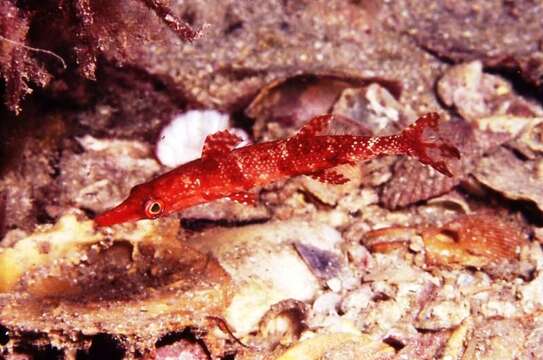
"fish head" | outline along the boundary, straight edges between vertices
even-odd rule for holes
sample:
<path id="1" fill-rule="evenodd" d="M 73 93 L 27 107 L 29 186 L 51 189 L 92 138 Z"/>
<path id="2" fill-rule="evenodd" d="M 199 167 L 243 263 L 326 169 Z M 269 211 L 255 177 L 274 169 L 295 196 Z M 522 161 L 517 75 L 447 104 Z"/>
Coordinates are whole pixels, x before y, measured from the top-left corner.
<path id="1" fill-rule="evenodd" d="M 126 222 L 130 222 L 145 219 L 154 219 L 166 214 L 165 207 L 165 201 L 155 194 L 152 189 L 148 184 L 141 184 L 134 187 L 127 198 L 121 203 L 113 208 L 102 213 L 94 219 L 95 223 L 100 227 L 109 226 Z"/>

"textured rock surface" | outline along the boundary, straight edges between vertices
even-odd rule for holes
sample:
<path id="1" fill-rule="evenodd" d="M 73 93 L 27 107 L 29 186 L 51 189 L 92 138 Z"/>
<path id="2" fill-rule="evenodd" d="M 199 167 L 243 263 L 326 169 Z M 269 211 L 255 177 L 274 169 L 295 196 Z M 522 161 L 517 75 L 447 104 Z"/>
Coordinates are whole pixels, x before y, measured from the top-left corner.
<path id="1" fill-rule="evenodd" d="M 541 351 L 543 302 L 542 199 L 543 164 L 541 106 L 536 87 L 541 86 L 542 5 L 535 1 L 347 1 L 87 0 L 32 2 L 0 0 L 0 53 L 1 92 L 9 108 L 0 112 L 0 357 L 179 358 L 293 359 L 302 353 L 312 359 L 539 358 Z M 386 157 L 342 170 L 352 181 L 337 187 L 300 176 L 256 190 L 260 206 L 249 207 L 225 199 L 195 207 L 165 219 L 96 230 L 88 219 L 124 198 L 134 184 L 167 170 L 154 157 L 158 136 L 173 116 L 194 108 L 221 110 L 255 142 L 291 135 L 311 116 L 329 111 L 353 118 L 332 124 L 332 132 L 365 135 L 397 132 L 427 110 L 442 114 L 444 135 L 459 147 L 462 155 L 455 178 L 447 179 L 415 161 Z M 201 36 L 188 43 L 172 25 L 176 18 L 202 30 Z M 57 52 L 67 64 L 66 70 L 54 55 L 21 45 Z"/>

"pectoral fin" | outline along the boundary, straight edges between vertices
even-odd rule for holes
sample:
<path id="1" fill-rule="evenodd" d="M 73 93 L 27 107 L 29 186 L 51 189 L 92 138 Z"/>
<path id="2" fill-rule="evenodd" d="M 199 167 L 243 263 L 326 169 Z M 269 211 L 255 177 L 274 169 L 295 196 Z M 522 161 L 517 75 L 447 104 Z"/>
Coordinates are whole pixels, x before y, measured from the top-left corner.
<path id="1" fill-rule="evenodd" d="M 335 185 L 339 185 L 347 183 L 347 182 L 351 180 L 349 179 L 340 173 L 335 170 L 323 170 L 309 175 L 310 177 L 323 183 L 333 184 Z"/>

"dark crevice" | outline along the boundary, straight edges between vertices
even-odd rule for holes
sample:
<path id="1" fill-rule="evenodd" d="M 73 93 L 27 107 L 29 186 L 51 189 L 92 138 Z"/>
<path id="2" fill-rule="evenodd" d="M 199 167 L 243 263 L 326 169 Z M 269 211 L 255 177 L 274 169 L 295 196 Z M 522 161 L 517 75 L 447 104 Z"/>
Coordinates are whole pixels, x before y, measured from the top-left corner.
<path id="1" fill-rule="evenodd" d="M 518 95 L 523 97 L 529 100 L 535 101 L 543 105 L 543 87 L 538 87 L 533 84 L 529 83 L 524 77 L 519 69 L 517 69 L 506 67 L 498 66 L 496 67 L 485 67 L 484 71 L 488 73 L 500 76 L 507 80 L 512 86 L 514 90 Z"/>
<path id="2" fill-rule="evenodd" d="M 232 127 L 244 129 L 243 130 L 252 137 L 254 135 L 252 134 L 253 130 L 254 120 L 250 118 L 245 114 L 244 110 L 239 110 L 230 114 L 231 123 Z"/>
<path id="3" fill-rule="evenodd" d="M 235 360 L 236 358 L 236 353 L 230 353 L 232 354 L 227 354 L 222 357 L 221 360 Z"/>
<path id="4" fill-rule="evenodd" d="M 110 360 L 123 359 L 126 351 L 124 347 L 120 341 L 114 337 L 108 334 L 102 333 L 94 336 L 90 348 L 85 352 L 80 350 L 77 354 L 77 360 L 97 360 L 106 359 Z"/>
<path id="5" fill-rule="evenodd" d="M 399 340 L 395 338 L 391 337 L 385 337 L 387 338 L 383 339 L 383 342 L 387 344 L 393 348 L 397 351 L 399 351 L 405 347 L 405 344 L 404 344 Z"/>
<path id="6" fill-rule="evenodd" d="M 8 329 L 5 326 L 1 325 L 0 326 L 0 345 L 5 345 L 9 342 L 10 338 L 10 333 Z"/>
<path id="7" fill-rule="evenodd" d="M 230 35 L 238 30 L 243 29 L 243 21 L 238 21 L 231 24 L 225 29 L 224 33 L 226 36 Z"/>
<path id="8" fill-rule="evenodd" d="M 261 224 L 267 222 L 268 218 L 263 219 L 257 219 L 242 221 L 222 220 L 194 219 L 181 219 L 182 226 L 185 230 L 196 231 L 200 231 L 211 228 L 216 227 L 238 227 L 248 225 L 257 224 Z"/>
<path id="9" fill-rule="evenodd" d="M 451 58 L 421 43 L 415 39 L 410 35 L 404 32 L 403 31 L 404 35 L 405 35 L 409 37 L 419 49 L 433 57 L 441 62 L 442 62 L 448 65 L 453 65 L 457 63 Z"/>
<path id="10" fill-rule="evenodd" d="M 189 25 L 193 26 L 195 24 L 196 20 L 196 11 L 193 9 L 189 7 L 190 8 L 185 9 L 181 15 L 181 20 L 185 22 Z"/>
<path id="11" fill-rule="evenodd" d="M 125 65 L 122 72 L 119 72 L 117 68 L 110 64 L 100 64 L 99 69 L 103 69 L 97 76 L 100 84 L 100 80 L 106 81 L 113 78 L 118 84 L 126 90 L 131 90 L 134 85 L 141 84 L 150 84 L 152 88 L 155 92 L 167 95 L 173 103 L 182 106 L 189 104 L 192 106 L 196 106 L 201 105 L 188 91 L 179 87 L 179 85 L 175 85 L 167 78 L 148 73 L 145 69 L 140 68 L 136 66 Z"/>
<path id="12" fill-rule="evenodd" d="M 483 199 L 479 196 L 471 193 L 461 185 L 459 189 L 463 194 L 467 194 L 468 197 L 476 201 L 485 202 L 486 205 L 491 208 L 506 208 L 511 213 L 517 213 L 521 214 L 528 224 L 538 227 L 543 226 L 543 214 L 535 204 L 527 200 L 515 200 L 509 199 L 499 192 L 482 184 L 480 185 L 487 191 Z"/>
<path id="13" fill-rule="evenodd" d="M 198 339 L 195 333 L 194 329 L 187 328 L 182 331 L 178 332 L 172 332 L 165 335 L 160 338 L 156 343 L 156 348 L 161 347 L 172 344 L 180 340 L 187 340 L 195 343 Z"/>
<path id="14" fill-rule="evenodd" d="M 0 190 L 0 242 L 2 238 L 3 238 L 7 231 L 6 221 L 7 197 L 7 192 L 6 190 L 2 190 L 1 192 Z M 0 324 L 0 345 L 3 345 L 2 342 L 4 330 L 2 326 Z"/>
<path id="15" fill-rule="evenodd" d="M 212 356 L 204 341 L 200 337 L 201 333 L 197 329 L 191 328 L 187 328 L 181 332 L 173 332 L 165 335 L 159 339 L 156 343 L 155 347 L 158 348 L 169 345 L 171 345 L 181 340 L 186 340 L 190 342 L 198 344 L 210 360 Z"/>
<path id="16" fill-rule="evenodd" d="M 37 346 L 25 344 L 15 348 L 15 353 L 29 355 L 31 359 L 38 360 L 60 360 L 65 358 L 64 353 L 62 350 L 55 347 L 51 345 L 43 346 Z"/>

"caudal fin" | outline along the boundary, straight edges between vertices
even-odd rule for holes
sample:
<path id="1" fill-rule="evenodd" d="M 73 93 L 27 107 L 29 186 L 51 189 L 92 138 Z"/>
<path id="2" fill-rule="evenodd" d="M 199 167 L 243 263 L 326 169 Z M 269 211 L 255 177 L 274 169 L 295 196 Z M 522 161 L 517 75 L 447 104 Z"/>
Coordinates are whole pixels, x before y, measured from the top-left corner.
<path id="1" fill-rule="evenodd" d="M 445 141 L 438 132 L 440 117 L 438 113 L 427 113 L 419 118 L 417 121 L 404 130 L 401 134 L 402 139 L 407 147 L 408 154 L 413 156 L 423 163 L 431 166 L 440 172 L 450 177 L 453 176 L 447 165 L 447 161 L 460 158 L 460 153 L 458 149 Z"/>

